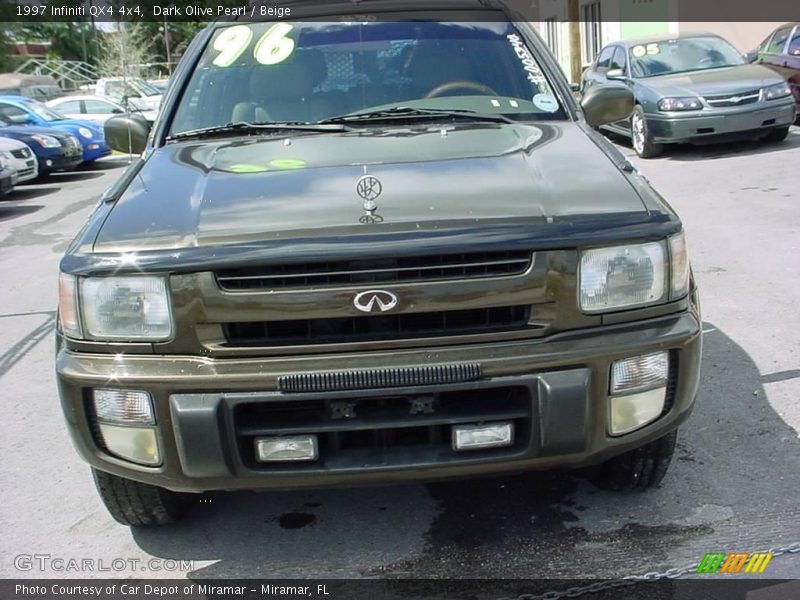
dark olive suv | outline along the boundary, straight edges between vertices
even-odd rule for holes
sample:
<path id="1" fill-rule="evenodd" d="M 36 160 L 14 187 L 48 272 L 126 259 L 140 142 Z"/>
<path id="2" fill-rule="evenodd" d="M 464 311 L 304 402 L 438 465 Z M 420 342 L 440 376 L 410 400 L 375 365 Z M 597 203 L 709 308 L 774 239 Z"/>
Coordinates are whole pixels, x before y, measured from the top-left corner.
<path id="1" fill-rule="evenodd" d="M 179 62 L 154 127 L 135 116 L 115 116 L 106 125 L 107 138 L 115 148 L 142 154 L 103 197 L 61 262 L 57 373 L 64 412 L 77 449 L 91 466 L 102 498 L 117 521 L 133 525 L 162 524 L 180 516 L 192 494 L 211 490 L 280 489 L 440 479 L 559 467 L 590 467 L 600 482 L 616 488 L 647 488 L 660 482 L 672 455 L 678 426 L 690 413 L 698 387 L 702 324 L 680 219 L 647 182 L 593 127 L 625 118 L 632 109 L 631 93 L 621 86 L 595 86 L 578 105 L 552 56 L 524 18 L 499 3 L 464 0 L 460 3 L 419 2 L 420 10 L 379 2 L 370 14 L 352 16 L 353 5 L 294 4 L 291 21 L 214 23 L 197 36 Z"/>

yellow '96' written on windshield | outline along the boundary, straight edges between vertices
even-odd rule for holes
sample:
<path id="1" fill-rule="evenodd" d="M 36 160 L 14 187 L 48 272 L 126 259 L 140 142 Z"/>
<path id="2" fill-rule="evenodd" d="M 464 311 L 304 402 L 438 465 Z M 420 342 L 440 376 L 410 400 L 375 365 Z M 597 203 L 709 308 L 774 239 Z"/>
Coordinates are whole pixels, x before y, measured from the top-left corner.
<path id="1" fill-rule="evenodd" d="M 274 65 L 286 60 L 293 52 L 295 48 L 295 41 L 287 35 L 293 30 L 294 26 L 288 23 L 277 23 L 268 29 L 259 39 L 256 43 L 253 52 L 254 59 L 259 63 L 265 65 Z M 213 43 L 213 48 L 220 53 L 213 59 L 212 64 L 219 67 L 227 67 L 233 64 L 249 46 L 254 36 L 253 30 L 249 26 L 243 25 L 238 25 L 223 30 Z"/>

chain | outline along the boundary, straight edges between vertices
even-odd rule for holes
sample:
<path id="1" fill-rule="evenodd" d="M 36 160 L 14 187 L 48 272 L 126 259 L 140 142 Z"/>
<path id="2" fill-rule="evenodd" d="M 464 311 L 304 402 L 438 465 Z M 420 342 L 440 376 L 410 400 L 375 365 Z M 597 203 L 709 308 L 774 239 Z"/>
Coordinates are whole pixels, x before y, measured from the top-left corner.
<path id="1" fill-rule="evenodd" d="M 672 568 L 662 572 L 654 571 L 648 572 L 642 575 L 632 575 L 610 580 L 599 581 L 588 585 L 571 587 L 564 590 L 554 591 L 548 591 L 541 594 L 522 594 L 513 598 L 502 598 L 498 600 L 559 600 L 563 598 L 575 598 L 586 595 L 617 588 L 634 585 L 641 582 L 678 578 L 695 572 L 700 563 L 694 563 L 680 568 Z M 790 554 L 800 553 L 800 542 L 795 542 L 787 545 L 768 550 L 774 557 Z"/>

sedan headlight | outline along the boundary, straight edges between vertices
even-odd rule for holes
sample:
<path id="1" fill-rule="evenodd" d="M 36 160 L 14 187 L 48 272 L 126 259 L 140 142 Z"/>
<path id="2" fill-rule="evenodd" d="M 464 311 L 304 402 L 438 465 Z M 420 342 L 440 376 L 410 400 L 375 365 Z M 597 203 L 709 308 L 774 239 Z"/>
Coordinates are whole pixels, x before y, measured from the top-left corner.
<path id="1" fill-rule="evenodd" d="M 125 277 L 99 277 L 82 279 L 80 283 L 80 305 L 85 335 L 92 339 L 116 341 L 163 341 L 169 339 L 172 333 L 172 321 L 170 303 L 165 279 L 161 277 L 145 276 L 129 276 Z"/>
<path id="2" fill-rule="evenodd" d="M 6 152 L 2 151 L 0 151 L 0 169 L 4 169 L 9 166 L 10 162 L 10 157 Z"/>
<path id="3" fill-rule="evenodd" d="M 63 273 L 59 277 L 59 319 L 62 331 L 70 338 L 112 341 L 163 341 L 170 338 L 173 331 L 171 306 L 165 278 L 153 276 L 131 276 L 79 278 Z"/>
<path id="4" fill-rule="evenodd" d="M 33 140 L 43 147 L 48 148 L 58 148 L 62 145 L 57 138 L 51 136 L 38 134 L 35 134 L 31 136 Z"/>
<path id="5" fill-rule="evenodd" d="M 78 130 L 79 134 L 85 138 L 89 139 L 93 139 L 93 134 L 91 130 L 85 127 L 79 127 Z"/>
<path id="6" fill-rule="evenodd" d="M 660 99 L 658 103 L 658 108 L 660 111 L 671 112 L 684 111 L 701 110 L 703 106 L 699 98 L 695 97 L 670 97 Z"/>
<path id="7" fill-rule="evenodd" d="M 582 252 L 579 267 L 579 302 L 581 310 L 587 313 L 598 313 L 640 307 L 679 299 L 689 292 L 689 263 L 684 234 L 680 232 L 664 241 L 591 249 Z"/>
<path id="8" fill-rule="evenodd" d="M 781 82 L 781 83 L 769 86 L 770 87 L 763 88 L 763 96 L 765 100 L 773 100 L 783 98 L 788 96 L 792 93 L 787 82 Z"/>

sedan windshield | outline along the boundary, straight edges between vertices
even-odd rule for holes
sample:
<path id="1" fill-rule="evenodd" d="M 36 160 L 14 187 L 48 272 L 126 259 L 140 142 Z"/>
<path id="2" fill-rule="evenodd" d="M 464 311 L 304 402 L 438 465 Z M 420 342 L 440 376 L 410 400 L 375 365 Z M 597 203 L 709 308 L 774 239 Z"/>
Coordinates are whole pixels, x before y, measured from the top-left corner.
<path id="1" fill-rule="evenodd" d="M 31 99 L 25 99 L 24 102 L 27 107 L 39 117 L 49 122 L 64 120 L 64 116 L 48 107 L 39 101 Z"/>
<path id="2" fill-rule="evenodd" d="M 734 66 L 744 64 L 744 60 L 734 47 L 720 37 L 706 36 L 666 40 L 635 45 L 630 48 L 631 72 L 633 77 L 645 77 Z"/>
<path id="3" fill-rule="evenodd" d="M 351 124 L 367 127 L 381 120 L 448 119 L 469 120 L 469 115 L 491 115 L 516 120 L 562 119 L 566 116 L 542 70 L 521 36 L 510 23 L 406 21 L 390 22 L 315 22 L 243 23 L 218 29 L 209 42 L 179 104 L 170 134 L 222 126 L 232 123 L 315 123 L 357 113 L 374 112 L 373 118 L 356 120 Z M 439 111 L 437 115 L 421 114 L 424 110 Z"/>

